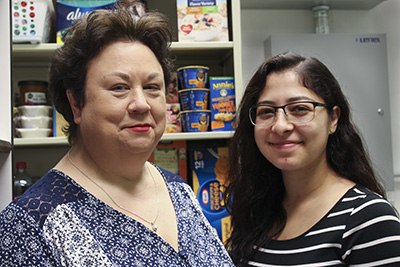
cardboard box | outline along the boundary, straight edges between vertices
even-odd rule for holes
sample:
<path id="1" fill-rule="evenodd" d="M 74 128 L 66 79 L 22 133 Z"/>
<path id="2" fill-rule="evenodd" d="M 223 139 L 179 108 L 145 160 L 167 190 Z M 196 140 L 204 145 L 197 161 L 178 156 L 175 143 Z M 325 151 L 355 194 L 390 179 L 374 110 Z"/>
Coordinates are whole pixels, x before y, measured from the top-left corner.
<path id="1" fill-rule="evenodd" d="M 56 111 L 55 107 L 53 107 L 53 137 L 65 137 L 66 135 L 63 130 L 63 129 L 69 125 L 68 123 L 60 113 Z"/>
<path id="2" fill-rule="evenodd" d="M 186 140 L 177 140 L 175 141 L 161 141 L 153 152 L 149 159 L 152 162 L 158 166 L 169 171 L 178 175 L 187 181 L 187 155 Z"/>
<path id="3" fill-rule="evenodd" d="M 178 33 L 179 42 L 210 42 L 229 41 L 228 18 L 227 0 L 177 0 Z"/>
<path id="4" fill-rule="evenodd" d="M 228 147 L 217 147 L 215 148 L 191 150 L 191 168 L 193 183 L 193 188 L 204 214 L 211 224 L 217 231 L 219 236 L 224 243 L 229 236 L 231 227 L 230 217 L 225 208 L 224 195 L 224 191 L 227 185 L 227 179 L 229 170 Z"/>
<path id="5" fill-rule="evenodd" d="M 179 116 L 180 110 L 180 106 L 179 102 L 174 104 L 166 104 L 166 110 L 167 108 L 166 115 L 166 127 L 164 133 L 177 133 L 182 132 L 181 121 L 181 120 Z"/>
<path id="6" fill-rule="evenodd" d="M 210 77 L 210 95 L 211 117 L 211 131 L 231 131 L 236 129 L 235 117 L 236 115 L 235 92 L 235 85 L 233 77 Z"/>

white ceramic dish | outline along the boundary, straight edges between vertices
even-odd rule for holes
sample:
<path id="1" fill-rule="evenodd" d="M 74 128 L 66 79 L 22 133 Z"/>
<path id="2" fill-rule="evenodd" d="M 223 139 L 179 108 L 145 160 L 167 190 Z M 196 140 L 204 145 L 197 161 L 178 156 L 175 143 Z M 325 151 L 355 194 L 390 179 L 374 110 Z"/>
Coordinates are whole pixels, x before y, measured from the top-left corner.
<path id="1" fill-rule="evenodd" d="M 42 116 L 52 116 L 52 106 L 44 105 L 23 105 L 25 106 L 20 106 L 18 107 L 18 111 L 21 116 L 33 117 Z"/>
<path id="2" fill-rule="evenodd" d="M 22 128 L 16 128 L 17 137 L 24 138 L 38 138 L 49 137 L 51 130 L 52 129 L 34 128 L 30 129 Z"/>
<path id="3" fill-rule="evenodd" d="M 29 117 L 25 116 L 21 116 L 16 118 L 18 124 L 17 125 L 23 128 L 50 128 L 52 120 L 52 117 L 45 116 Z"/>

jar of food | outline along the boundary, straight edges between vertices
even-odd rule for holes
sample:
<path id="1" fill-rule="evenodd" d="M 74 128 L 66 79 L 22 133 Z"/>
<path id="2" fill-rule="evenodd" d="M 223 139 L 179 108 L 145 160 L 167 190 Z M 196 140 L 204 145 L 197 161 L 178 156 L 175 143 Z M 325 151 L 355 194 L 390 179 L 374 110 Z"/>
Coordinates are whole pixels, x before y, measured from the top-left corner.
<path id="1" fill-rule="evenodd" d="M 43 105 L 47 104 L 47 92 L 48 82 L 46 81 L 31 80 L 27 80 L 25 81 L 20 81 L 19 80 L 18 85 L 20 89 L 20 105 Z"/>

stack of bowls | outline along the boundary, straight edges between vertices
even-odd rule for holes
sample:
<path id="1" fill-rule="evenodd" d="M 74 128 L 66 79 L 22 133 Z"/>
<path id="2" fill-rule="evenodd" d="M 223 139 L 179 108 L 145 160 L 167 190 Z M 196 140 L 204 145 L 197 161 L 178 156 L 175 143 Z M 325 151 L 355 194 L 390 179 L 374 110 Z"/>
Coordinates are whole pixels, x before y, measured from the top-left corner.
<path id="1" fill-rule="evenodd" d="M 180 87 L 178 92 L 182 110 L 179 115 L 181 120 L 182 130 L 185 132 L 201 132 L 208 131 L 210 122 L 209 97 L 210 89 L 206 88 L 208 72 L 209 68 L 205 66 L 185 66 L 187 67 L 182 67 L 177 70 L 180 84 Z"/>
<path id="2" fill-rule="evenodd" d="M 44 105 L 24 105 L 18 107 L 17 117 L 15 117 L 16 133 L 16 137 L 25 138 L 34 138 L 47 137 L 51 136 L 52 132 L 52 106 Z"/>

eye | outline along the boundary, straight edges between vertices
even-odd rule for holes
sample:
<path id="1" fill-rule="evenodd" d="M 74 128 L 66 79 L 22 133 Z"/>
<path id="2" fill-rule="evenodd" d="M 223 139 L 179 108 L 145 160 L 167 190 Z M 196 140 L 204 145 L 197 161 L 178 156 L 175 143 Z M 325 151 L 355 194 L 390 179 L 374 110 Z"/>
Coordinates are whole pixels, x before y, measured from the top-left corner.
<path id="1" fill-rule="evenodd" d="M 264 116 L 262 117 L 274 116 L 275 112 L 275 109 L 271 107 L 258 107 L 257 110 L 257 116 Z"/>
<path id="2" fill-rule="evenodd" d="M 313 105 L 310 103 L 298 103 L 294 104 L 287 106 L 288 110 L 288 112 L 298 114 L 307 113 L 313 110 Z"/>
<path id="3" fill-rule="evenodd" d="M 158 84 L 151 84 L 147 85 L 143 87 L 145 89 L 143 90 L 151 91 L 155 91 L 153 92 L 160 91 L 162 88 L 162 86 Z"/>
<path id="4" fill-rule="evenodd" d="M 116 85 L 111 88 L 112 91 L 121 92 L 121 91 L 130 90 L 130 87 L 129 86 L 120 84 L 121 85 Z"/>

